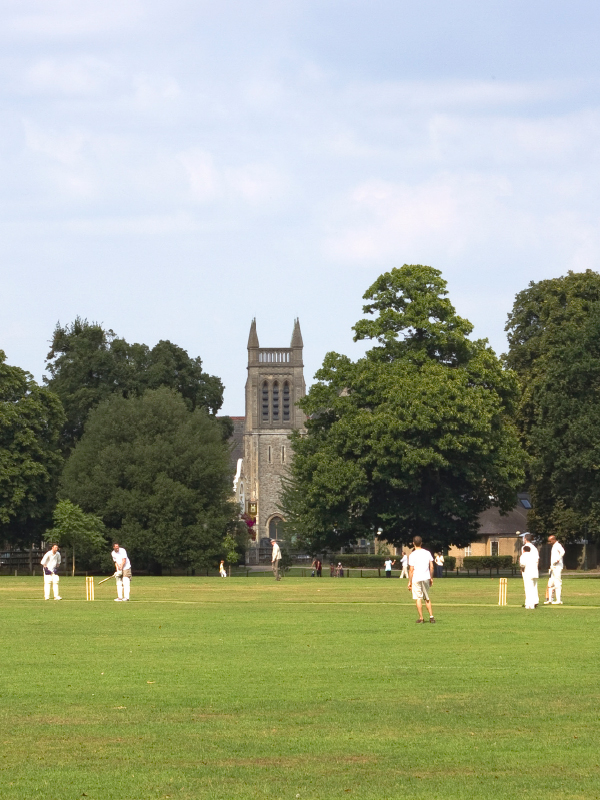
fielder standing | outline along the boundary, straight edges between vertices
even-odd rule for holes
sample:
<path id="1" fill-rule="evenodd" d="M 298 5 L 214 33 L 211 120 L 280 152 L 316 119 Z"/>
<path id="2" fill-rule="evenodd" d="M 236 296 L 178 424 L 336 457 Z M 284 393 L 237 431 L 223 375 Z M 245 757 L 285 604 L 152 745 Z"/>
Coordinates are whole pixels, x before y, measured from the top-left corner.
<path id="1" fill-rule="evenodd" d="M 408 557 L 406 553 L 403 553 L 401 560 L 402 569 L 401 573 L 400 578 L 409 578 L 408 571 Z"/>
<path id="2" fill-rule="evenodd" d="M 422 538 L 416 535 L 413 539 L 414 550 L 408 558 L 409 570 L 409 575 L 408 590 L 412 592 L 412 597 L 416 600 L 416 604 L 419 617 L 416 623 L 424 623 L 422 608 L 422 601 L 425 600 L 426 606 L 430 616 L 429 623 L 435 623 L 431 602 L 429 598 L 428 589 L 433 585 L 433 558 L 430 552 L 422 548 Z"/>
<path id="3" fill-rule="evenodd" d="M 562 572 L 564 565 L 563 559 L 565 552 L 564 548 L 554 535 L 550 535 L 548 541 L 552 546 L 550 561 L 550 574 L 548 582 L 548 599 L 545 603 L 558 604 L 562 604 L 561 596 L 562 588 Z M 555 598 L 556 599 L 552 600 L 552 594 L 554 590 Z"/>
<path id="4" fill-rule="evenodd" d="M 57 600 L 63 599 L 59 595 L 59 580 L 58 569 L 61 563 L 61 557 L 58 545 L 54 544 L 51 549 L 45 553 L 40 563 L 43 567 L 44 577 L 44 592 L 45 600 L 50 600 L 50 587 L 52 584 L 54 599 Z"/>
<path id="5" fill-rule="evenodd" d="M 275 539 L 271 539 L 272 549 L 272 567 L 275 580 L 280 581 L 279 568 L 281 557 L 281 551 L 279 545 Z"/>
<path id="6" fill-rule="evenodd" d="M 126 550 L 117 543 L 114 543 L 111 555 L 115 564 L 116 570 L 115 574 L 118 597 L 114 600 L 120 602 L 130 601 L 130 584 L 132 575 L 131 566 Z"/>

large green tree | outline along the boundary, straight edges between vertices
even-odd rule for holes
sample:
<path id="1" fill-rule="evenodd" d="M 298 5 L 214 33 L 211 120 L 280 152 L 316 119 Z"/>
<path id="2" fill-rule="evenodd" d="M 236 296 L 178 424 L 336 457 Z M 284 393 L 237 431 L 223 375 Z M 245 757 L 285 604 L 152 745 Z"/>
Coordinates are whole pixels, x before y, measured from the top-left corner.
<path id="1" fill-rule="evenodd" d="M 377 344 L 356 362 L 335 353 L 328 353 L 315 383 L 300 405 L 307 414 L 307 434 L 293 433 L 294 458 L 283 498 L 290 527 L 311 551 L 348 545 L 361 536 L 371 536 L 380 528 L 386 540 L 399 545 L 417 534 L 441 544 L 467 545 L 477 534 L 477 515 L 492 504 L 508 511 L 515 503 L 516 491 L 523 480 L 523 455 L 512 418 L 519 387 L 514 373 L 505 370 L 485 340 L 470 341 L 471 324 L 457 315 L 447 296 L 446 284 L 438 270 L 421 265 L 407 265 L 383 275 L 366 291 L 364 312 L 372 316 L 354 326 L 355 340 L 373 339 Z"/>
<path id="2" fill-rule="evenodd" d="M 69 546 L 71 551 L 72 574 L 75 575 L 76 565 L 76 558 L 85 564 L 89 564 L 99 560 L 103 550 L 106 550 L 105 528 L 100 518 L 92 514 L 87 514 L 78 506 L 67 500 L 60 500 L 55 507 L 53 514 L 53 528 L 46 533 L 46 541 L 56 542 L 62 546 Z"/>
<path id="3" fill-rule="evenodd" d="M 507 324 L 509 347 L 505 362 L 520 375 L 523 390 L 518 417 L 523 442 L 531 457 L 529 479 L 534 509 L 529 515 L 531 529 L 541 534 L 555 533 L 568 541 L 581 537 L 600 539 L 600 274 L 589 270 L 584 273 L 569 272 L 566 276 L 534 283 L 518 294 Z"/>
<path id="4" fill-rule="evenodd" d="M 235 529 L 236 507 L 231 501 L 231 480 L 228 445 L 223 439 L 221 425 L 203 408 L 190 409 L 183 397 L 172 389 L 148 390 L 139 397 L 111 396 L 90 412 L 83 436 L 74 449 L 63 472 L 61 494 L 88 512 L 98 515 L 115 538 L 127 548 L 138 567 L 198 567 L 210 564 L 223 553 L 223 539 L 227 532 Z"/>
<path id="5" fill-rule="evenodd" d="M 61 398 L 67 417 L 64 432 L 64 446 L 68 451 L 81 436 L 89 411 L 113 393 L 126 397 L 138 396 L 148 389 L 154 389 L 164 386 L 174 389 L 183 397 L 190 409 L 204 408 L 214 415 L 223 403 L 223 385 L 218 377 L 203 372 L 201 358 L 191 358 L 186 351 L 169 341 L 160 341 L 152 349 L 143 344 L 130 344 L 110 330 L 105 330 L 101 325 L 78 318 L 71 325 L 57 325 L 53 335 L 52 346 L 47 358 L 47 367 L 50 377 L 45 379 L 47 386 Z"/>
<path id="6" fill-rule="evenodd" d="M 6 365 L 4 352 L 0 350 L 0 538 L 16 544 L 28 544 L 36 539 L 40 540 L 50 519 L 56 486 L 63 460 L 60 451 L 60 434 L 65 419 L 59 398 L 48 390 L 37 385 L 30 374 L 17 367 Z"/>

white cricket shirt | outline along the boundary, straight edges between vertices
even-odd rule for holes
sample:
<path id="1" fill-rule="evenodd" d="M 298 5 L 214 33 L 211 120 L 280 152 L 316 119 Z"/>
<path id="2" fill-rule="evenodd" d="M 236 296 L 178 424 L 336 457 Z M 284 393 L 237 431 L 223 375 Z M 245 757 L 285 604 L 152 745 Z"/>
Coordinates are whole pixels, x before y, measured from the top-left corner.
<path id="1" fill-rule="evenodd" d="M 564 547 L 558 541 L 553 544 L 551 552 L 551 566 L 562 569 L 564 566 L 563 557 L 565 553 Z"/>
<path id="2" fill-rule="evenodd" d="M 431 578 L 430 571 L 430 563 L 433 562 L 433 558 L 430 552 L 421 548 L 415 550 L 409 555 L 408 562 L 409 566 L 414 568 L 412 579 L 413 582 L 427 581 Z"/>
<path id="3" fill-rule="evenodd" d="M 118 552 L 113 550 L 111 554 L 112 558 L 116 565 L 121 562 L 125 559 L 125 563 L 122 569 L 131 569 L 131 564 L 128 557 L 126 550 L 122 547 L 120 547 Z"/>
<path id="4" fill-rule="evenodd" d="M 51 549 L 50 551 L 46 552 L 42 559 L 40 563 L 48 569 L 52 571 L 57 570 L 61 563 L 61 557 L 60 552 L 53 553 Z"/>

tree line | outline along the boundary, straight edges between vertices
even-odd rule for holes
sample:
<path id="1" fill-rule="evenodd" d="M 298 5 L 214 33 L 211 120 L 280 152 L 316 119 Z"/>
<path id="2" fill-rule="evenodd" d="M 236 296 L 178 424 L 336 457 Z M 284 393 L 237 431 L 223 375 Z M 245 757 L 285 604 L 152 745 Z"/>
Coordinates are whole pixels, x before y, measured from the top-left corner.
<path id="1" fill-rule="evenodd" d="M 440 271 L 425 265 L 404 265 L 380 276 L 364 295 L 366 316 L 353 327 L 355 341 L 370 340 L 372 347 L 358 360 L 328 352 L 310 390 L 300 404 L 307 416 L 306 433 L 292 433 L 294 457 L 282 498 L 291 535 L 312 552 L 337 549 L 377 535 L 398 546 L 419 535 L 437 547 L 466 546 L 477 537 L 479 513 L 493 505 L 505 513 L 514 508 L 519 490 L 531 492 L 530 531 L 543 535 L 553 532 L 565 541 L 600 538 L 600 277 L 592 270 L 534 283 L 518 293 L 507 321 L 508 352 L 499 358 L 485 340 L 472 338 L 472 323 L 456 314 Z"/>
<path id="2" fill-rule="evenodd" d="M 72 324 L 56 327 L 47 359 L 47 374 L 41 387 L 22 369 L 6 365 L 5 355 L 0 350 L 0 538 L 16 546 L 29 546 L 30 542 L 55 539 L 78 555 L 78 564 L 90 569 L 108 566 L 102 559 L 110 539 L 120 539 L 135 559 L 138 567 L 157 572 L 166 567 L 195 568 L 208 566 L 225 555 L 235 558 L 243 546 L 242 529 L 232 502 L 228 439 L 233 426 L 227 417 L 216 418 L 223 401 L 223 386 L 219 378 L 203 372 L 201 358 L 191 358 L 185 350 L 166 340 L 153 347 L 129 343 L 101 325 L 77 318 Z"/>
<path id="3" fill-rule="evenodd" d="M 540 534 L 555 533 L 565 540 L 600 538 L 600 274 L 589 270 L 531 284 L 517 295 L 507 321 L 508 351 L 499 357 L 485 340 L 472 338 L 472 323 L 456 314 L 440 271 L 423 265 L 405 265 L 381 275 L 365 293 L 364 317 L 353 327 L 355 341 L 370 341 L 372 347 L 358 360 L 329 352 L 301 406 L 307 415 L 306 431 L 290 434 L 294 455 L 281 499 L 290 538 L 309 553 L 333 550 L 379 533 L 389 542 L 401 545 L 418 533 L 442 547 L 467 545 L 477 537 L 477 516 L 490 505 L 509 512 L 519 490 L 531 493 L 530 530 Z M 101 567 L 100 554 L 110 539 L 120 538 L 140 567 L 157 572 L 166 567 L 205 567 L 225 556 L 233 560 L 243 551 L 245 534 L 232 499 L 228 441 L 232 428 L 228 417 L 216 417 L 224 399 L 221 379 L 203 372 L 201 359 L 166 340 L 154 347 L 130 343 L 100 325 L 79 319 L 54 331 L 42 387 L 23 369 L 9 365 L 0 349 L 0 539 L 20 547 L 52 536 L 69 546 L 87 568 Z"/>

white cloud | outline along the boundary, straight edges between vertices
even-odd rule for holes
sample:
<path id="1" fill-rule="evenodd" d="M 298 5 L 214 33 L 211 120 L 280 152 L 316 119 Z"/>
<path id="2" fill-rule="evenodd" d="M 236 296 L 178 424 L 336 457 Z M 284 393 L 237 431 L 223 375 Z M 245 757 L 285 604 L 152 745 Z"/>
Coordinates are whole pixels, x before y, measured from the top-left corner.
<path id="1" fill-rule="evenodd" d="M 131 25 L 143 16 L 143 4 L 142 0 L 71 0 L 5 0 L 0 11 L 0 27 L 5 33 L 20 34 L 38 37 L 70 37 L 102 32 Z"/>
<path id="2" fill-rule="evenodd" d="M 92 57 L 82 57 L 84 58 L 67 59 L 47 58 L 36 61 L 26 72 L 23 83 L 26 89 L 43 92 L 62 93 L 69 95 L 84 95 L 94 93 L 103 88 L 108 80 L 115 77 L 118 73 L 109 63 Z"/>

